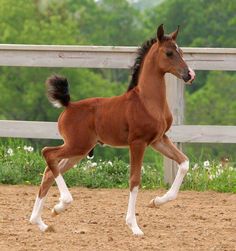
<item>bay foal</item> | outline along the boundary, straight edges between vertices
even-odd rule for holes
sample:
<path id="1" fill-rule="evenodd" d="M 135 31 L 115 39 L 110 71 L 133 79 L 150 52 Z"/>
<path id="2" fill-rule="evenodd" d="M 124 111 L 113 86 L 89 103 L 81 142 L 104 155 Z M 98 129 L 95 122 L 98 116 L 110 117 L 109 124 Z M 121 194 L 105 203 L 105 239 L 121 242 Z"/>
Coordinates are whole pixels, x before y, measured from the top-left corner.
<path id="1" fill-rule="evenodd" d="M 45 147 L 42 152 L 47 164 L 37 198 L 35 202 L 30 222 L 37 225 L 43 232 L 49 228 L 42 220 L 41 215 L 48 190 L 55 180 L 60 193 L 59 203 L 52 210 L 54 215 L 63 212 L 73 199 L 63 179 L 62 174 L 72 167 L 89 153 L 98 142 L 112 146 L 128 147 L 130 152 L 130 193 L 126 221 L 135 236 L 144 234 L 136 222 L 135 209 L 136 200 L 140 183 L 141 169 L 145 148 L 148 146 L 177 162 L 179 167 L 176 177 L 169 191 L 164 196 L 153 198 L 148 207 L 155 207 L 176 198 L 178 191 L 189 166 L 188 158 L 176 148 L 166 135 L 166 131 L 170 128 L 172 121 L 172 116 L 167 103 L 164 75 L 168 72 L 185 81 L 190 83 L 194 80 L 195 74 L 193 70 L 189 68 L 183 58 L 183 53 L 176 43 L 178 30 L 168 35 L 164 34 L 163 24 L 157 28 L 157 37 L 146 42 L 139 50 L 133 69 L 132 79 L 127 92 L 120 96 L 108 98 L 91 98 L 71 103 L 66 79 L 58 76 L 52 76 L 46 81 L 48 98 L 54 105 L 59 107 L 63 106 L 64 110 L 61 114 L 58 121 L 58 129 L 64 140 L 64 144 L 56 147 Z"/>

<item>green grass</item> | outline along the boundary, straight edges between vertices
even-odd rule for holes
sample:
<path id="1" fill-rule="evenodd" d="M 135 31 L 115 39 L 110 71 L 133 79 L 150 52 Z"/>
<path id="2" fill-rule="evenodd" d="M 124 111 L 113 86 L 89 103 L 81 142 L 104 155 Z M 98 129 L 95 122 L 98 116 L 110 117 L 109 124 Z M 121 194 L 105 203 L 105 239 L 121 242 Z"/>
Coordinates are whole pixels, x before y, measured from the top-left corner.
<path id="1" fill-rule="evenodd" d="M 25 142 L 18 140 L 10 140 L 0 146 L 0 183 L 5 184 L 40 184 L 41 179 L 43 174 L 45 164 L 39 152 L 34 150 L 28 146 L 24 144 Z"/>
<path id="2" fill-rule="evenodd" d="M 213 161 L 205 161 L 201 163 L 196 163 L 190 170 L 185 178 L 185 181 L 182 187 L 184 189 L 202 191 L 208 190 L 212 190 L 220 192 L 231 192 L 236 193 L 236 169 L 233 165 L 233 163 L 228 163 L 224 165 L 220 163 Z"/>
<path id="3" fill-rule="evenodd" d="M 39 185 L 42 179 L 45 163 L 39 151 L 34 149 L 21 140 L 10 140 L 0 146 L 0 183 L 5 184 L 28 184 Z M 93 188 L 128 188 L 129 172 L 129 165 L 125 162 L 116 158 L 112 160 L 98 160 L 94 161 L 85 159 L 80 163 L 67 172 L 64 176 L 68 186 L 81 186 Z M 196 164 L 193 162 L 181 188 L 185 190 L 195 190 L 199 191 L 212 190 L 222 192 L 231 192 L 236 193 L 236 169 L 231 162 L 223 166 L 221 164 L 214 161 L 200 161 Z M 142 187 L 146 189 L 167 188 L 163 179 L 162 158 L 156 158 L 155 163 L 148 164 L 144 163 L 142 170 Z"/>

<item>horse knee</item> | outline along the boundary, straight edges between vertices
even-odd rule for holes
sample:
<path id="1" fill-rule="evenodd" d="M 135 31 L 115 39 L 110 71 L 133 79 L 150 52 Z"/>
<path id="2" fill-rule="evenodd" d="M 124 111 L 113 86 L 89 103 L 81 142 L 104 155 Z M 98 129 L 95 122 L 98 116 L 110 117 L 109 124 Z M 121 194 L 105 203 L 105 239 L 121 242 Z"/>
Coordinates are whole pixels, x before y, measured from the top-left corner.
<path id="1" fill-rule="evenodd" d="M 136 176 L 132 177 L 131 176 L 130 183 L 130 191 L 132 191 L 134 187 L 139 187 L 140 183 L 140 179 L 141 181 L 140 177 L 134 177 Z"/>

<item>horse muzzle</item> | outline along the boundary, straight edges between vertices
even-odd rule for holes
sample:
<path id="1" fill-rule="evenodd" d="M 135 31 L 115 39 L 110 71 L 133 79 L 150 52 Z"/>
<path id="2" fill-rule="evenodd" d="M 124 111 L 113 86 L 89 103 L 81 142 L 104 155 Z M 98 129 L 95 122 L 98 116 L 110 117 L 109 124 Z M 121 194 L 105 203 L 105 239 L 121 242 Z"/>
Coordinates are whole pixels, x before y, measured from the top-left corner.
<path id="1" fill-rule="evenodd" d="M 182 78 L 185 82 L 186 83 L 190 84 L 194 81 L 195 77 L 195 72 L 189 67 L 188 67 L 184 74 L 183 73 Z"/>

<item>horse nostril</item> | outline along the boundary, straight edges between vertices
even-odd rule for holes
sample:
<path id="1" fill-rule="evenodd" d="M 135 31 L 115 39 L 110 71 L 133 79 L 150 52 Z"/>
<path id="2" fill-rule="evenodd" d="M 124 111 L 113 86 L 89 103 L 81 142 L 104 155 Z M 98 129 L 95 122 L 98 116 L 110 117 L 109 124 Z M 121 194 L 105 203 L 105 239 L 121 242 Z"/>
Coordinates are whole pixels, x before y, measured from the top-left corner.
<path id="1" fill-rule="evenodd" d="M 184 74 L 183 77 L 182 77 L 185 82 L 187 82 L 191 79 L 191 75 L 188 73 L 186 74 Z"/>

